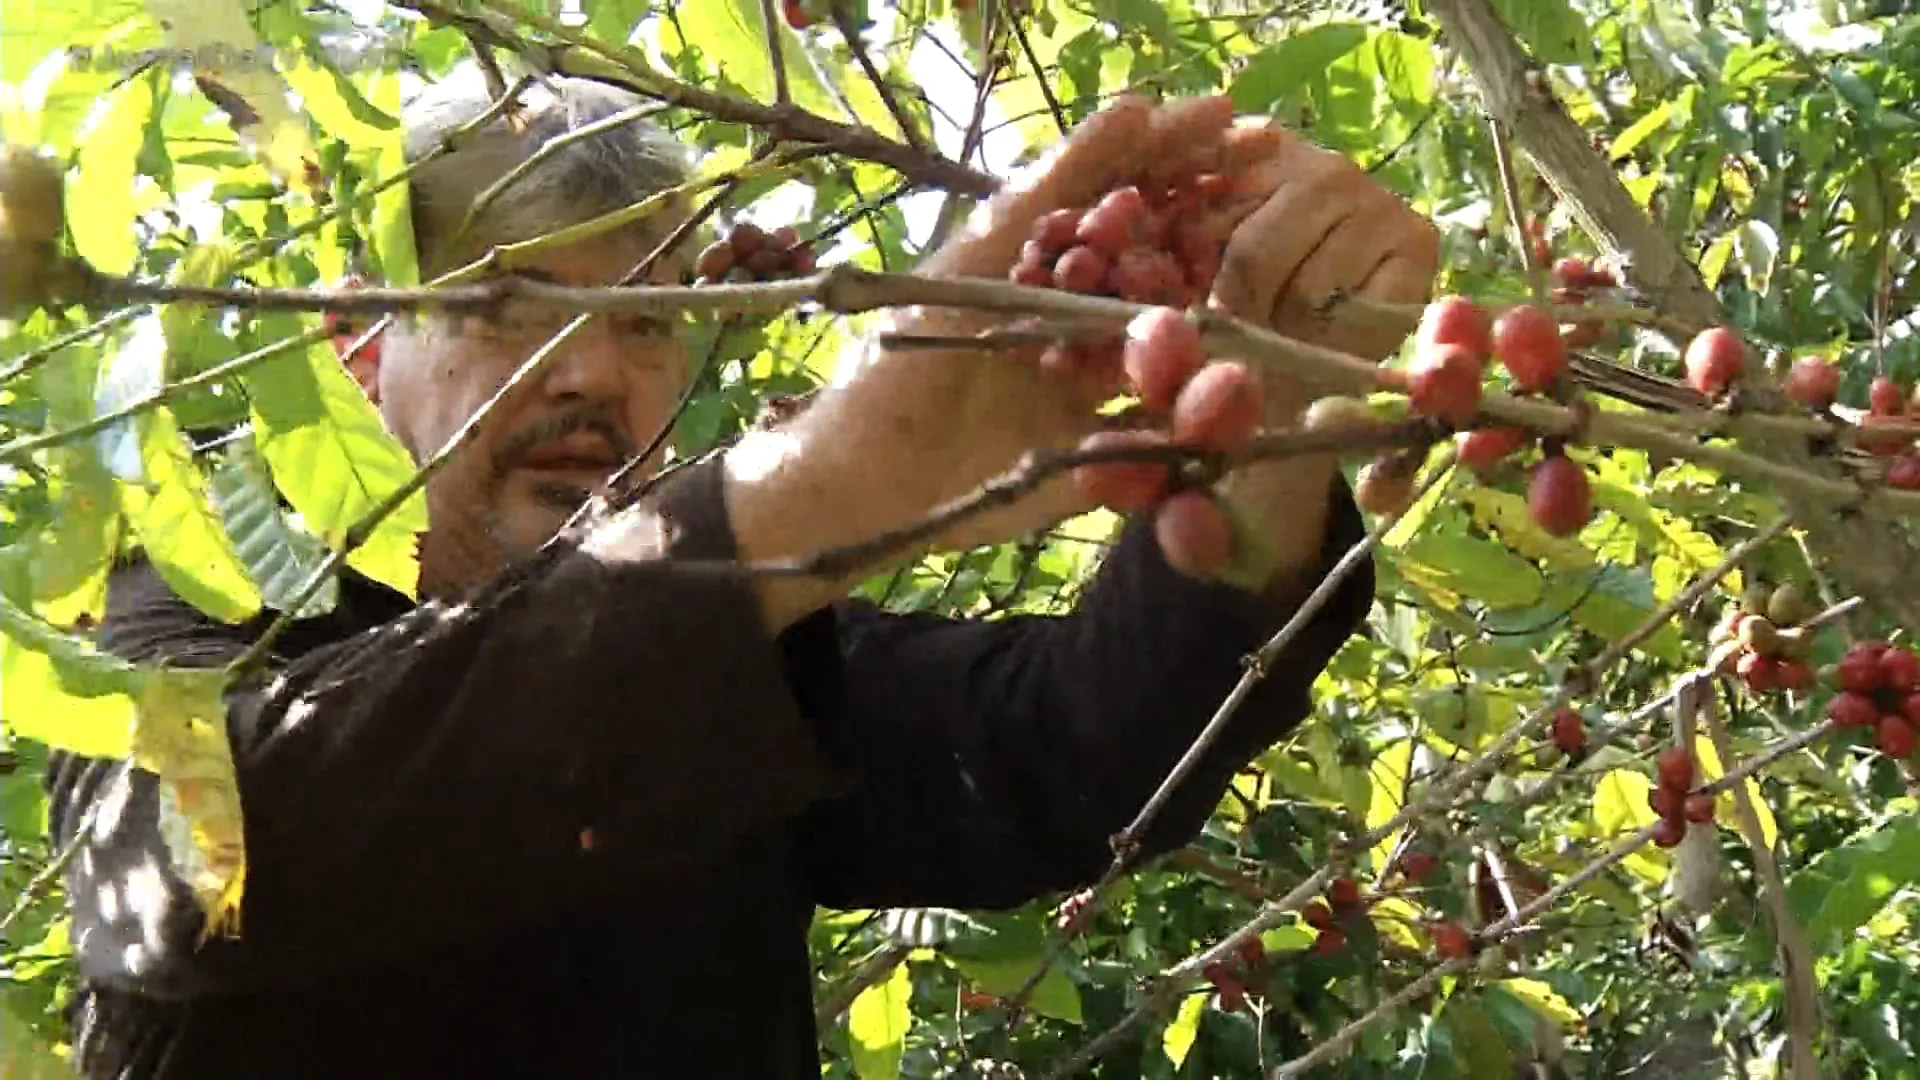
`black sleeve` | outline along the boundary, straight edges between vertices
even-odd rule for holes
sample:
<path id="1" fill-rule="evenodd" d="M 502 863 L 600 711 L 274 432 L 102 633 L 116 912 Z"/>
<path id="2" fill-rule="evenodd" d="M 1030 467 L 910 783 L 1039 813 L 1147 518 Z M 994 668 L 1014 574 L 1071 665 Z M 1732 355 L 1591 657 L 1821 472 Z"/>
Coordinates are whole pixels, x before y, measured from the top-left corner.
<path id="1" fill-rule="evenodd" d="M 84 970 L 164 996 L 305 982 L 330 972 L 554 914 L 726 854 L 728 839 L 777 824 L 840 785 L 786 685 L 781 652 L 764 627 L 755 595 L 740 578 L 675 571 L 673 558 L 733 556 L 717 465 L 691 468 L 663 500 L 678 537 L 667 560 L 609 566 L 566 548 L 509 573 L 465 604 L 427 603 L 396 619 L 304 655 L 230 695 L 229 725 L 243 807 L 247 862 L 238 939 L 192 947 L 200 919 L 177 880 L 156 895 L 154 866 L 165 849 L 155 831 L 154 780 L 112 764 L 64 760 L 51 773 L 57 833 L 69 836 L 91 801 L 102 800 L 101 820 L 69 872 Z M 138 568 L 115 575 L 103 630 L 107 648 L 130 659 L 209 667 L 231 661 L 268 621 L 223 627 L 161 589 L 139 587 Z M 715 799 L 710 778 L 744 769 L 759 779 Z"/>
<path id="2" fill-rule="evenodd" d="M 822 670 L 844 650 L 836 678 L 808 685 L 807 707 L 822 719 L 830 752 L 855 771 L 857 787 L 809 812 L 807 852 L 818 903 L 845 908 L 901 906 L 1008 907 L 1095 880 L 1113 858 L 1109 840 L 1130 822 L 1242 676 L 1244 659 L 1271 637 L 1293 613 L 1270 599 L 1181 576 L 1166 563 L 1144 518 L 1129 524 L 1072 615 L 981 622 L 849 608 L 789 631 L 790 662 Z M 1234 772 L 1301 722 L 1310 710 L 1309 688 L 1343 642 L 1357 630 L 1372 602 L 1373 574 L 1370 561 L 1348 577 L 1245 701 L 1202 763 L 1176 792 L 1144 839 L 1143 859 L 1189 843 L 1219 802 Z M 1317 583 L 1365 532 L 1344 481 L 1337 482 Z"/>

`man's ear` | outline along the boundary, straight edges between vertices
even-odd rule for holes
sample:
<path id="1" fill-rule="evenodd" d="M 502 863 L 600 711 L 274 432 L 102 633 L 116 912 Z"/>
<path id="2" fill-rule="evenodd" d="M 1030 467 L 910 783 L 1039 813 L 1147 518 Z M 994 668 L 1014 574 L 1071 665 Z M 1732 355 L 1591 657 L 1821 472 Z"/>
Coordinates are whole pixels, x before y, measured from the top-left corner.
<path id="1" fill-rule="evenodd" d="M 383 328 L 356 349 L 352 348 L 358 339 L 358 335 L 342 335 L 335 337 L 334 344 L 337 355 L 341 356 L 345 365 L 371 403 L 376 406 L 380 405 L 379 374 L 385 329 Z"/>

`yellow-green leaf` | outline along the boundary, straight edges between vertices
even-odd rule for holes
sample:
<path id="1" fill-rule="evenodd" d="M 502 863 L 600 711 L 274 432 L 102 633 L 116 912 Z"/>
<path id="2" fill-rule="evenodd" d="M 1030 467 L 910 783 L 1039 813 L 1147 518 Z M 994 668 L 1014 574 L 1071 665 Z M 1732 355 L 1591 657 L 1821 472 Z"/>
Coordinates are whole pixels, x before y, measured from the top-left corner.
<path id="1" fill-rule="evenodd" d="M 1631 770 L 1617 769 L 1607 773 L 1596 786 L 1593 813 L 1595 824 L 1603 835 L 1610 837 L 1638 830 L 1653 822 L 1655 817 L 1648 800 L 1653 785 L 1646 777 Z M 1628 857 L 1621 865 L 1646 881 L 1657 883 L 1666 879 L 1666 862 L 1643 849 Z"/>
<path id="2" fill-rule="evenodd" d="M 135 765 L 156 775 L 160 782 L 160 832 L 169 850 L 175 872 L 191 888 L 214 933 L 230 924 L 238 909 L 244 873 L 243 825 L 237 780 L 227 733 L 224 693 L 229 675 L 224 669 L 165 668 L 151 673 L 140 696 L 130 752 Z"/>
<path id="3" fill-rule="evenodd" d="M 148 79 L 134 79 L 110 93 L 105 111 L 82 137 L 77 174 L 70 178 L 67 189 L 68 223 L 78 253 L 96 269 L 111 274 L 126 274 L 134 267 L 137 256 L 136 158 L 143 140 L 143 131 L 154 106 L 153 89 Z"/>
<path id="4" fill-rule="evenodd" d="M 1596 826 L 1608 837 L 1641 829 L 1653 822 L 1656 817 L 1649 803 L 1652 784 L 1645 776 L 1628 769 L 1616 769 L 1607 773 L 1596 786 L 1594 802 L 1594 818 Z"/>
<path id="5" fill-rule="evenodd" d="M 1552 568 L 1565 571 L 1578 571 L 1591 567 L 1594 562 L 1593 554 L 1576 539 L 1555 537 L 1541 529 L 1533 520 L 1524 498 L 1509 492 L 1478 486 L 1462 486 L 1460 497 L 1471 513 L 1476 524 L 1497 534 L 1502 541 L 1527 558 L 1543 560 Z"/>
<path id="6" fill-rule="evenodd" d="M 1371 787 L 1365 819 L 1370 832 L 1395 816 L 1403 807 L 1413 747 L 1412 739 L 1401 739 L 1374 757 L 1369 768 Z M 1399 835 L 1395 833 L 1384 838 L 1372 851 L 1376 865 L 1384 866 Z"/>
<path id="7" fill-rule="evenodd" d="M 393 286 L 408 287 L 421 283 L 411 218 L 408 183 L 403 180 L 389 185 L 375 196 L 373 210 L 373 246 L 381 280 Z M 375 182 L 382 182 L 401 173 L 406 167 L 403 145 L 398 138 L 390 138 L 380 149 L 376 157 Z"/>
<path id="8" fill-rule="evenodd" d="M 1777 822 L 1758 785 L 1752 778 L 1746 778 L 1740 785 L 1753 805 L 1765 846 L 1771 847 L 1776 843 L 1778 835 Z M 1703 782 L 1712 782 L 1723 776 L 1725 771 L 1711 740 L 1703 735 L 1696 737 L 1696 752 Z M 1722 828 L 1738 831 L 1738 811 L 1731 804 L 1732 794 L 1721 797 L 1725 804 L 1716 819 Z"/>
<path id="9" fill-rule="evenodd" d="M 349 528 L 412 478 L 417 468 L 408 454 L 387 431 L 379 415 L 327 345 L 318 345 L 261 363 L 242 376 L 252 402 L 257 443 L 277 486 L 309 528 L 337 549 Z M 348 564 L 364 574 L 412 596 L 417 589 L 418 562 L 414 549 L 415 536 L 427 525 L 424 497 L 417 491 L 374 529 L 368 540 L 348 557 Z"/>
<path id="10" fill-rule="evenodd" d="M 904 1053 L 905 1038 L 911 1023 L 910 1000 L 912 987 L 907 965 L 896 965 L 888 978 L 863 990 L 852 1003 L 848 1015 L 851 1055 L 855 1073 L 863 1080 L 897 1080 Z"/>
<path id="11" fill-rule="evenodd" d="M 1197 1037 L 1199 1025 L 1205 1009 L 1206 994 L 1191 993 L 1184 998 L 1174 1018 L 1167 1026 L 1162 1036 L 1162 1050 L 1177 1069 L 1183 1065 Z"/>
<path id="12" fill-rule="evenodd" d="M 206 309 L 188 305 L 169 305 L 161 309 L 158 316 L 166 342 L 166 374 L 168 379 L 177 379 L 202 369 L 221 352 L 226 339 L 219 329 L 219 324 Z M 229 241 L 217 239 L 193 246 L 172 267 L 168 280 L 176 285 L 213 286 L 224 284 L 235 267 L 239 250 Z"/>
<path id="13" fill-rule="evenodd" d="M 1525 978 L 1510 978 L 1501 981 L 1498 985 L 1535 1008 L 1539 1012 L 1564 1026 L 1572 1026 L 1580 1020 L 1580 1013 L 1565 999 L 1544 982 Z"/>
<path id="14" fill-rule="evenodd" d="M 287 85 L 266 65 L 251 61 L 239 61 L 223 66 L 215 62 L 217 58 L 260 54 L 262 44 L 241 0 L 147 0 L 149 12 L 167 29 L 169 44 L 189 55 L 204 59 L 195 70 L 242 99 L 257 117 L 243 132 L 255 155 L 283 181 L 296 181 L 302 174 L 303 163 L 315 155 L 304 115 L 291 103 Z"/>
<path id="15" fill-rule="evenodd" d="M 205 478 L 193 460 L 169 409 L 158 408 L 141 417 L 143 462 L 146 475 L 144 483 L 123 483 L 123 499 L 135 535 L 156 570 L 176 593 L 206 614 L 228 623 L 240 623 L 260 612 L 263 596 L 238 554 L 208 494 Z"/>

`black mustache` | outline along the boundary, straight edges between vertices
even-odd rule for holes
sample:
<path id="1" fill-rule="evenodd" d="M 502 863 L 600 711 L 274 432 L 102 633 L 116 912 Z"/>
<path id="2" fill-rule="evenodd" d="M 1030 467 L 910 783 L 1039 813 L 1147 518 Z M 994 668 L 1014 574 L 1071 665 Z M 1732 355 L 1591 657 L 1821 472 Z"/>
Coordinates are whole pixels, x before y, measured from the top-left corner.
<path id="1" fill-rule="evenodd" d="M 600 437 L 618 458 L 625 462 L 633 456 L 635 448 L 619 425 L 604 410 L 576 410 L 542 420 L 515 434 L 494 456 L 496 472 L 510 470 L 518 465 L 537 448 L 546 443 L 583 431 L 590 432 Z"/>

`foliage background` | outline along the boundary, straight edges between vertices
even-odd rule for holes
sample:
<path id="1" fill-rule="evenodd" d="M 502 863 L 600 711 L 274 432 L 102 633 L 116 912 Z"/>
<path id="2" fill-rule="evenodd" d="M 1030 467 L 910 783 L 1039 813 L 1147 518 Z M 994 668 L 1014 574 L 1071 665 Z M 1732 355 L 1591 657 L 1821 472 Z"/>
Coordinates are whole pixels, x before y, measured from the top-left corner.
<path id="1" fill-rule="evenodd" d="M 1369 634 L 1351 641 L 1317 685 L 1317 718 L 1245 773 L 1192 850 L 1133 877 L 1037 990 L 1033 1015 L 1011 1029 L 975 995 L 1010 993 L 1036 968 L 1052 929 L 1053 897 L 1016 912 L 821 912 L 812 940 L 824 987 L 863 964 L 884 973 L 823 1033 L 826 1076 L 933 1076 L 992 1058 L 1038 1074 L 1122 1016 L 1142 979 L 1219 938 L 1321 863 L 1334 839 L 1392 816 L 1414 776 L 1485 743 L 1545 698 L 1562 672 L 1620 637 L 1780 510 L 1772 492 L 1635 450 L 1584 451 L 1601 510 L 1577 540 L 1554 541 L 1526 522 L 1517 477 L 1456 477 L 1387 536 Z M 214 319 L 161 309 L 40 360 L 33 351 L 78 324 L 36 313 L 0 340 L 0 883 L 11 898 L 50 860 L 38 777 L 47 744 L 119 750 L 138 689 L 85 656 L 73 636 L 99 614 L 111 556 L 143 545 L 191 599 L 227 619 L 285 602 L 343 530 L 412 472 L 306 315 L 233 312 Z M 1503 0 L 1494 4 L 1638 202 L 1698 265 L 1742 330 L 1783 357 L 1818 353 L 1842 364 L 1854 403 L 1874 374 L 1920 375 L 1912 233 L 1920 107 L 1920 20 L 1898 3 Z M 47 145 L 68 161 L 71 245 L 100 269 L 187 281 L 326 285 L 358 264 L 401 285 L 414 279 L 400 188 L 372 189 L 399 167 L 395 116 L 404 86 L 442 74 L 472 49 L 465 36 L 400 7 L 94 0 L 57 5 L 8 0 L 0 10 L 0 121 L 9 140 Z M 1445 289 L 1493 299 L 1524 292 L 1488 131 L 1463 64 L 1418 5 L 1371 3 L 1194 4 L 1188 0 L 1033 0 L 1013 7 L 1025 41 L 1004 39 L 978 147 L 965 145 L 983 61 L 980 11 L 952 0 L 903 0 L 871 8 L 865 46 L 913 123 L 947 155 L 1000 174 L 1060 136 L 1050 97 L 1070 125 L 1124 87 L 1174 95 L 1226 89 L 1244 112 L 1274 114 L 1355 159 L 1446 227 Z M 1725 899 L 1698 921 L 1672 905 L 1668 854 L 1648 849 L 1574 894 L 1508 969 L 1390 1015 L 1326 1076 L 1497 1076 L 1544 1052 L 1573 1076 L 1769 1075 L 1783 1044 L 1780 985 L 1746 847 L 1724 826 Z M 1613 838 L 1645 824 L 1649 742 L 1628 739 L 1593 756 L 1560 800 L 1515 812 L 1505 802 L 1546 761 L 1529 756 L 1421 837 L 1443 859 L 1440 879 L 1382 900 L 1342 954 L 1320 957 L 1299 925 L 1268 932 L 1268 978 L 1253 1011 L 1228 1012 L 1202 992 L 1102 1061 L 1100 1077 L 1247 1076 L 1300 1053 L 1426 968 L 1428 913 L 1472 920 L 1472 827 L 1549 880 L 1575 869 Z M 1817 947 L 1828 1076 L 1915 1077 L 1920 959 L 1912 943 L 1920 837 L 1904 776 L 1877 752 L 1835 740 L 1784 759 L 1758 785 L 1798 918 Z M 832 245 L 822 262 L 910 268 L 938 226 L 944 195 L 908 186 L 892 168 L 837 154 L 741 188 L 720 219 L 794 224 Z M 1095 514 L 1023 543 L 935 557 L 864 588 L 891 606 L 984 616 L 1066 609 L 1115 523 Z M 676 431 L 683 453 L 710 447 L 750 424 L 763 397 L 816 385 L 861 323 L 805 313 L 697 329 L 707 382 Z M 773 98 L 758 0 L 585 0 L 560 10 L 602 41 L 630 41 L 679 79 L 738 98 Z M 57 1045 L 72 966 L 58 889 L 45 889 L 0 942 L 0 1046 Z M 307 60 L 225 76 L 262 116 L 244 143 L 204 88 L 179 71 L 64 60 L 68 45 L 129 54 L 169 43 L 189 48 L 254 38 Z M 797 106 L 899 137 L 900 129 L 838 32 L 779 33 Z M 1591 723 L 1620 721 L 1704 656 L 1711 605 L 1639 647 L 1583 706 Z M 79 441 L 13 454 L 15 440 L 74 426 L 236 356 L 304 331 L 309 343 Z M 1811 722 L 1825 700 L 1758 699 L 1722 688 L 1744 753 Z M 742 165 L 763 137 L 750 127 L 672 109 L 666 116 L 714 174 Z M 420 508 L 412 502 L 350 560 L 361 571 L 407 587 Z M 1564 253 L 1595 248 L 1521 161 L 1521 199 Z M 1745 574 L 1818 587 L 1805 550 L 1790 538 L 1765 546 Z M 1607 351 L 1620 362 L 1671 375 L 1675 350 L 1656 335 L 1618 336 Z M 1387 846 L 1357 876 L 1372 883 Z"/>

